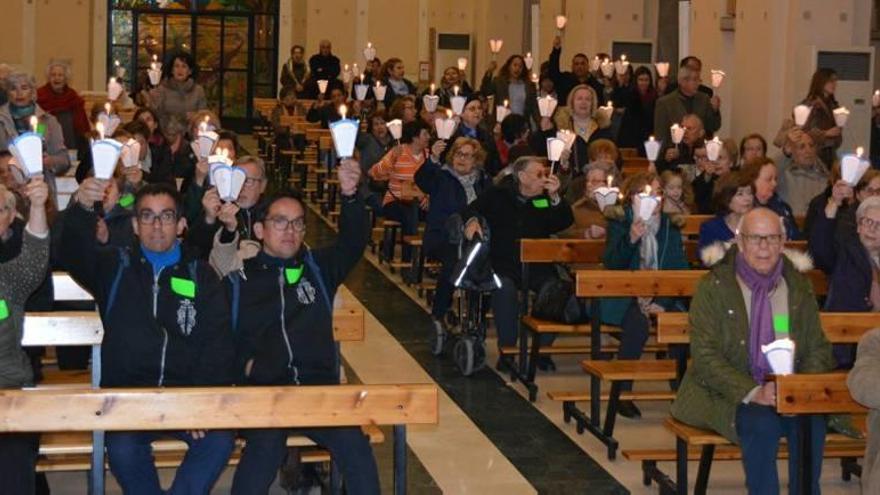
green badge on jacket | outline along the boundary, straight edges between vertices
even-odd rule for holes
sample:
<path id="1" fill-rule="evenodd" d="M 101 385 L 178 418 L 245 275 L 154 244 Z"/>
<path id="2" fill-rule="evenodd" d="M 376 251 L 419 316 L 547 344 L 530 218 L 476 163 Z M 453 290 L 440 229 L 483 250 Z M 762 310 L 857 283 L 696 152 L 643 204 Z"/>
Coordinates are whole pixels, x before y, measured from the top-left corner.
<path id="1" fill-rule="evenodd" d="M 535 208 L 542 209 L 549 208 L 550 206 L 548 199 L 544 198 L 540 198 L 532 200 L 532 204 Z"/>
<path id="2" fill-rule="evenodd" d="M 775 333 L 789 333 L 790 327 L 789 316 L 785 314 L 778 315 L 773 315 L 773 325 Z"/>
<path id="3" fill-rule="evenodd" d="M 171 288 L 174 293 L 186 298 L 195 299 L 196 285 L 194 281 L 176 277 L 171 277 Z"/>
<path id="4" fill-rule="evenodd" d="M 284 272 L 286 281 L 287 281 L 288 285 L 292 285 L 298 283 L 302 276 L 304 269 L 302 265 L 298 267 L 290 268 L 285 268 Z"/>
<path id="5" fill-rule="evenodd" d="M 10 313 L 8 306 L 5 300 L 0 299 L 0 321 L 6 320 L 9 317 Z"/>
<path id="6" fill-rule="evenodd" d="M 120 197 L 118 203 L 121 207 L 125 208 L 129 208 L 134 204 L 135 200 L 135 196 L 130 193 L 126 193 Z"/>
<path id="7" fill-rule="evenodd" d="M 41 136 L 45 137 L 47 132 L 47 126 L 45 123 L 41 122 L 37 124 L 37 133 Z"/>

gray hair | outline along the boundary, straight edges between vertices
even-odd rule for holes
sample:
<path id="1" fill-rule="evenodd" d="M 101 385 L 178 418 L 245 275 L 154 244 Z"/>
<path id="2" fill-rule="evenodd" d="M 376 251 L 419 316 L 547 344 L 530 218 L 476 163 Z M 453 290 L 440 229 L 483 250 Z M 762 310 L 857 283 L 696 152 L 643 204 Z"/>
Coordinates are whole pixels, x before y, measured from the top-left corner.
<path id="1" fill-rule="evenodd" d="M 860 220 L 867 214 L 868 210 L 875 209 L 880 209 L 880 197 L 875 196 L 871 196 L 860 202 L 860 203 L 856 211 L 856 219 Z"/>
<path id="2" fill-rule="evenodd" d="M 694 70 L 689 67 L 685 66 L 679 68 L 678 71 L 677 79 L 679 83 L 691 76 L 695 76 L 699 77 L 700 76 L 699 72 Z"/>
<path id="3" fill-rule="evenodd" d="M 187 121 L 182 117 L 176 114 L 172 114 L 165 119 L 161 124 L 161 128 L 166 137 L 169 136 L 175 136 L 183 134 L 188 130 Z"/>
<path id="4" fill-rule="evenodd" d="M 15 85 L 24 84 L 30 84 L 32 91 L 32 99 L 36 101 L 36 88 L 37 88 L 35 80 L 33 76 L 27 73 L 19 71 L 11 73 L 5 80 L 6 89 L 11 90 Z"/>
<path id="5" fill-rule="evenodd" d="M 48 78 L 52 69 L 55 67 L 61 67 L 64 72 L 65 79 L 69 82 L 72 77 L 71 64 L 69 60 L 65 59 L 51 59 L 46 67 L 46 77 Z"/>
<path id="6" fill-rule="evenodd" d="M 262 159 L 257 156 L 251 155 L 244 155 L 235 160 L 234 165 L 238 166 L 246 164 L 252 164 L 257 167 L 259 171 L 262 178 L 266 178 L 266 170 L 265 163 Z"/>
<path id="7" fill-rule="evenodd" d="M 538 156 L 531 155 L 529 156 L 522 156 L 518 158 L 511 166 L 511 173 L 517 181 L 519 181 L 518 174 L 521 172 L 525 171 L 529 164 L 534 163 L 543 163 L 544 159 Z"/>
<path id="8" fill-rule="evenodd" d="M 0 184 L 0 207 L 4 207 L 14 211 L 16 208 L 17 199 L 14 193 L 4 185 Z"/>

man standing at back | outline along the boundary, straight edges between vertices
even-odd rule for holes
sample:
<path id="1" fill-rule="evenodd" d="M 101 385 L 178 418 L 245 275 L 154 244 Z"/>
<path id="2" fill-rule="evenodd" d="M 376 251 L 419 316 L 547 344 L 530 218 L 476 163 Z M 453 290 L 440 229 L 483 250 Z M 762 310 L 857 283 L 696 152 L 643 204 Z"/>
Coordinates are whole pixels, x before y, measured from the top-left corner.
<path id="1" fill-rule="evenodd" d="M 155 387 L 224 385 L 233 383 L 234 348 L 229 323 L 228 303 L 220 280 L 207 263 L 191 259 L 183 250 L 178 239 L 186 226 L 180 194 L 171 186 L 163 183 L 144 186 L 135 196 L 135 214 L 132 220 L 136 241 L 130 248 L 100 247 L 95 238 L 97 216 L 92 206 L 103 199 L 108 182 L 90 178 L 83 182 L 77 194 L 77 203 L 70 207 L 64 221 L 62 256 L 74 279 L 91 293 L 98 305 L 105 332 L 102 349 L 102 387 Z M 106 440 L 110 469 L 127 495 L 186 494 L 207 494 L 226 465 L 234 443 L 234 433 L 227 431 L 194 431 L 140 432 L 107 432 Z M 186 442 L 189 448 L 169 490 L 162 492 L 151 452 L 151 442 L 161 437 L 171 437 Z"/>
<path id="2" fill-rule="evenodd" d="M 670 129 L 671 125 L 680 123 L 683 117 L 688 114 L 695 114 L 703 123 L 707 137 L 711 138 L 716 131 L 721 127 L 720 100 L 717 96 L 710 97 L 700 90 L 700 73 L 688 66 L 679 68 L 677 89 L 658 99 L 655 106 L 654 123 L 654 131 L 658 140 L 668 146 L 672 144 Z"/>

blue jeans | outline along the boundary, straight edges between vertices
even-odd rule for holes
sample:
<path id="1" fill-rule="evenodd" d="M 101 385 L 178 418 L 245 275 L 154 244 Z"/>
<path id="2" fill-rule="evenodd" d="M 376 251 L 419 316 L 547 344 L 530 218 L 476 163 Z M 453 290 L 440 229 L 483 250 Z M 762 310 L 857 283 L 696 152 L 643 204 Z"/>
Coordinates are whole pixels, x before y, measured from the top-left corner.
<path id="1" fill-rule="evenodd" d="M 800 445 L 798 436 L 801 418 L 781 416 L 771 407 L 751 404 L 740 404 L 736 411 L 736 431 L 740 441 L 749 495 L 775 495 L 781 493 L 777 470 L 777 458 L 780 438 L 784 436 L 788 439 L 789 459 L 788 463 L 789 479 L 789 493 L 801 494 L 801 482 L 797 468 L 800 456 Z M 812 432 L 811 459 L 812 488 L 810 493 L 816 495 L 820 494 L 819 483 L 822 465 L 826 429 L 824 416 L 810 416 Z"/>
<path id="2" fill-rule="evenodd" d="M 208 431 L 203 439 L 193 439 L 189 433 L 184 431 L 130 432 L 108 432 L 105 437 L 110 470 L 126 495 L 160 495 L 166 493 L 170 495 L 194 495 L 209 494 L 215 482 L 226 466 L 234 445 L 235 437 L 232 431 Z M 167 436 L 188 443 L 188 449 L 182 463 L 178 469 L 171 487 L 166 492 L 161 489 L 157 472 L 152 455 L 151 442 Z"/>
<path id="3" fill-rule="evenodd" d="M 268 492 L 287 453 L 286 438 L 291 432 L 306 436 L 320 446 L 330 451 L 332 458 L 341 471 L 347 495 L 372 495 L 381 493 L 377 467 L 369 441 L 360 428 L 349 427 L 347 428 L 323 428 L 288 430 L 282 429 L 255 429 L 242 431 L 242 435 L 247 441 L 234 477 L 232 491 L 232 495 L 260 495 Z"/>

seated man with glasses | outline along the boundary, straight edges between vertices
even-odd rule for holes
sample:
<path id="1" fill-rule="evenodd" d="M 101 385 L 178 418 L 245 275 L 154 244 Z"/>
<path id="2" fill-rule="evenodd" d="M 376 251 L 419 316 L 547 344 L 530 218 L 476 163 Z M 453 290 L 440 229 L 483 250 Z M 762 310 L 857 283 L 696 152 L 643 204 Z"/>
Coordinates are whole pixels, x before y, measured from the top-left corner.
<path id="1" fill-rule="evenodd" d="M 811 268 L 804 255 L 784 254 L 785 228 L 781 218 L 769 209 L 757 207 L 743 216 L 736 232 L 736 243 L 699 283 L 689 311 L 692 364 L 688 367 L 671 410 L 672 415 L 678 420 L 696 427 L 713 430 L 741 446 L 748 493 L 779 493 L 777 458 L 781 436 L 788 438 L 789 464 L 789 493 L 818 493 L 825 439 L 825 417 L 810 417 L 813 432 L 811 449 L 812 485 L 808 491 L 801 488 L 798 473 L 798 418 L 777 415 L 775 382 L 768 379 L 774 373 L 760 347 L 780 338 L 794 340 L 797 356 L 794 365 L 795 373 L 819 373 L 832 369 L 831 347 L 820 325 L 817 303 L 808 278 L 802 272 Z"/>
<path id="2" fill-rule="evenodd" d="M 880 311 L 880 197 L 870 196 L 863 199 L 855 210 L 855 229 L 841 229 L 838 224 L 847 220 L 841 207 L 845 200 L 853 197 L 853 188 L 840 180 L 834 187 L 823 214 L 816 217 L 810 233 L 809 247 L 817 266 L 828 276 L 829 290 L 824 310 L 839 312 L 865 312 Z M 843 345 L 834 349 L 838 367 L 850 368 L 855 360 L 855 345 Z"/>
<path id="3" fill-rule="evenodd" d="M 187 233 L 187 244 L 197 249 L 199 257 L 207 257 L 220 234 L 221 226 L 234 225 L 233 229 L 238 233 L 237 244 L 245 259 L 254 256 L 260 249 L 259 243 L 254 235 L 254 211 L 267 187 L 266 171 L 264 161 L 256 156 L 244 155 L 235 160 L 234 166 L 241 168 L 246 172 L 247 178 L 236 201 L 228 203 L 221 201 L 215 186 L 206 191 L 201 201 L 203 213 Z"/>
<path id="4" fill-rule="evenodd" d="M 178 239 L 186 226 L 181 197 L 173 186 L 163 183 L 146 185 L 136 193 L 132 222 L 136 239 L 130 247 L 101 247 L 96 240 L 96 215 L 92 206 L 104 197 L 108 181 L 88 178 L 82 184 L 64 220 L 62 256 L 74 279 L 91 293 L 98 305 L 105 333 L 102 349 L 102 387 L 208 386 L 233 384 L 235 378 L 233 337 L 230 328 L 228 303 L 222 283 L 207 263 L 194 259 L 184 252 Z M 138 494 L 162 493 L 151 451 L 151 441 L 161 437 L 171 437 L 187 442 L 189 449 L 168 493 L 208 493 L 225 466 L 234 444 L 234 433 L 227 431 L 197 431 L 137 432 L 108 432 L 106 440 L 110 469 L 125 493 Z"/>
<path id="5" fill-rule="evenodd" d="M 338 237 L 334 245 L 312 251 L 304 242 L 306 229 L 305 208 L 300 197 L 292 193 L 280 193 L 269 198 L 260 206 L 254 226 L 256 235 L 262 242 L 262 250 L 254 257 L 244 261 L 242 270 L 231 272 L 227 279 L 231 303 L 233 332 L 236 336 L 237 357 L 236 364 L 240 382 L 249 386 L 339 384 L 340 363 L 332 329 L 333 303 L 337 289 L 362 255 L 368 235 L 364 201 L 356 195 L 361 170 L 356 161 L 346 160 L 337 168 L 342 198 Z M 378 494 L 380 490 L 376 465 L 368 439 L 359 427 L 351 428 L 311 428 L 297 431 L 329 450 L 341 470 L 348 494 Z M 246 495 L 266 494 L 286 456 L 286 439 L 289 432 L 282 429 L 245 430 L 246 445 L 233 481 L 232 493 Z"/>

